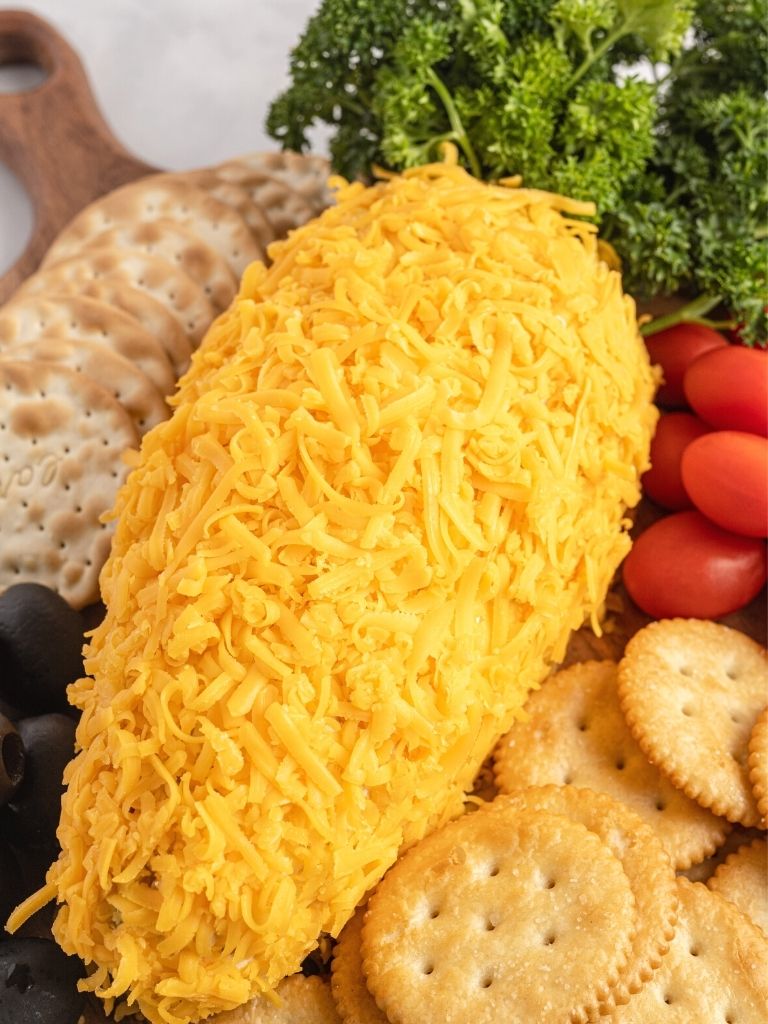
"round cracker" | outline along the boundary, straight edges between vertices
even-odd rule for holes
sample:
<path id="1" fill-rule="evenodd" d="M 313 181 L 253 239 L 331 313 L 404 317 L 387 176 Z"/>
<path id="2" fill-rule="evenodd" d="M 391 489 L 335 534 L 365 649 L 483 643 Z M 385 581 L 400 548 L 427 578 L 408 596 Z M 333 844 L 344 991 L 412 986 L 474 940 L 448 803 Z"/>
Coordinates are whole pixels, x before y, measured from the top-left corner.
<path id="1" fill-rule="evenodd" d="M 92 250 L 98 248 L 135 250 L 159 256 L 178 266 L 201 287 L 216 309 L 221 310 L 228 306 L 237 292 L 238 282 L 230 268 L 219 252 L 206 243 L 188 227 L 167 218 L 160 218 L 150 222 L 122 223 L 99 233 L 87 242 L 81 252 L 86 255 Z"/>
<path id="2" fill-rule="evenodd" d="M 140 437 L 158 423 L 168 418 L 170 411 L 159 391 L 133 363 L 102 345 L 85 339 L 70 340 L 42 335 L 38 340 L 12 346 L 7 355 L 15 360 L 33 360 L 64 365 L 87 377 L 113 395 L 130 416 Z"/>
<path id="3" fill-rule="evenodd" d="M 569 784 L 602 792 L 629 806 L 655 831 L 676 868 L 685 869 L 709 856 L 724 840 L 729 830 L 728 822 L 706 810 L 679 791 L 647 760 L 628 728 L 619 705 L 617 690 L 617 665 L 611 661 L 587 661 L 557 672 L 529 697 L 525 707 L 529 719 L 515 723 L 509 733 L 499 741 L 495 751 L 495 776 L 500 792 L 507 793 L 534 786 Z"/>
<path id="4" fill-rule="evenodd" d="M 608 998 L 598 1007 L 589 1007 L 590 1013 L 605 1012 L 611 1004 L 627 1002 L 632 994 L 640 989 L 659 966 L 674 934 L 677 910 L 674 869 L 655 832 L 625 805 L 604 794 L 571 786 L 532 787 L 512 795 L 500 795 L 489 807 L 490 812 L 531 809 L 564 815 L 585 826 L 607 844 L 621 863 L 632 887 L 637 906 L 638 928 L 632 940 L 632 954 Z"/>
<path id="5" fill-rule="evenodd" d="M 327 187 L 331 169 L 328 160 L 314 154 L 302 154 L 288 150 L 247 153 L 218 165 L 214 169 L 222 180 L 243 184 L 255 174 L 265 174 L 289 188 L 308 202 L 316 215 L 334 202 L 333 192 Z M 265 209 L 269 214 L 269 208 L 265 204 Z"/>
<path id="6" fill-rule="evenodd" d="M 36 340 L 42 336 L 63 338 L 67 340 L 82 339 L 94 341 L 124 357 L 137 366 L 164 396 L 171 393 L 175 386 L 175 376 L 172 367 L 160 344 L 132 318 L 123 312 L 96 300 L 75 295 L 51 295 L 44 298 L 38 295 L 19 294 L 0 311 L 0 351 L 12 345 Z"/>
<path id="7" fill-rule="evenodd" d="M 185 173 L 183 178 L 196 186 L 203 189 L 217 200 L 233 208 L 243 218 L 266 255 L 270 243 L 281 235 L 270 220 L 267 207 L 260 202 L 254 192 L 244 187 L 243 182 L 227 181 L 218 176 L 215 168 L 205 168 Z M 298 196 L 303 208 L 307 211 L 305 219 L 311 219 L 314 211 Z"/>
<path id="8" fill-rule="evenodd" d="M 104 302 L 124 312 L 135 319 L 144 329 L 156 339 L 164 350 L 177 378 L 181 377 L 188 369 L 192 351 L 192 346 L 178 319 L 172 315 L 162 303 L 145 292 L 110 278 L 101 278 L 77 286 L 77 294 Z"/>
<path id="9" fill-rule="evenodd" d="M 195 173 L 195 182 L 216 198 L 236 208 L 265 247 L 277 238 L 283 238 L 292 230 L 306 223 L 318 215 L 318 203 L 296 192 L 286 181 L 233 162 L 222 169 L 214 168 Z"/>
<path id="10" fill-rule="evenodd" d="M 388 1024 L 388 1019 L 379 1008 L 366 985 L 363 971 L 362 948 L 362 933 L 365 911 L 365 907 L 360 907 L 344 927 L 335 946 L 331 968 L 331 990 L 338 1012 L 344 1024 Z"/>
<path id="11" fill-rule="evenodd" d="M 77 294 L 94 282 L 126 285 L 144 293 L 161 304 L 175 319 L 189 340 L 191 349 L 196 348 L 216 315 L 215 309 L 200 287 L 177 266 L 163 258 L 132 250 L 107 250 L 102 248 L 62 261 L 31 276 L 17 293 L 17 297 L 31 295 Z"/>
<path id="12" fill-rule="evenodd" d="M 699 620 L 672 619 L 650 623 L 631 639 L 619 667 L 619 700 L 628 725 L 647 757 L 682 791 L 713 812 L 750 827 L 758 821 L 758 814 L 747 776 L 747 743 L 768 691 L 768 661 L 765 650 L 751 638 L 719 623 Z"/>
<path id="13" fill-rule="evenodd" d="M 77 254 L 86 242 L 102 232 L 115 226 L 168 218 L 188 227 L 222 256 L 238 280 L 249 263 L 264 257 L 264 252 L 239 214 L 234 210 L 178 176 L 169 173 L 152 175 L 121 187 L 90 204 L 68 224 L 53 242 L 43 262 L 43 268 Z"/>
<path id="14" fill-rule="evenodd" d="M 660 968 L 646 986 L 625 1005 L 614 1010 L 610 1019 L 617 1024 L 764 1024 L 768 993 L 768 943 L 756 927 L 729 902 L 703 885 L 680 878 L 677 883 L 680 911 L 677 931 L 671 947 Z"/>
<path id="15" fill-rule="evenodd" d="M 764 838 L 760 838 L 732 853 L 717 869 L 714 874 L 707 882 L 707 886 L 732 902 L 768 936 L 768 844 Z"/>
<path id="16" fill-rule="evenodd" d="M 752 730 L 748 744 L 748 776 L 757 808 L 760 827 L 768 829 L 768 706 L 759 715 Z"/>
<path id="17" fill-rule="evenodd" d="M 341 1024 L 341 1020 L 336 1011 L 328 982 L 316 976 L 295 975 L 285 979 L 278 985 L 275 993 L 280 1003 L 273 1003 L 265 997 L 255 999 L 236 1009 L 219 1014 L 212 1018 L 210 1024 Z"/>
<path id="18" fill-rule="evenodd" d="M 98 599 L 98 574 L 109 552 L 111 530 L 99 518 L 112 507 L 118 489 L 128 470 L 120 455 L 138 444 L 138 435 L 127 413 L 108 391 L 67 367 L 51 363 L 1 360 L 0 365 L 0 432 L 2 456 L 0 460 L 0 588 L 22 581 L 39 582 L 57 591 L 77 609 Z"/>
<path id="19" fill-rule="evenodd" d="M 621 863 L 601 840 L 586 827 L 563 816 L 527 810 L 488 811 L 483 809 L 448 824 L 414 846 L 391 868 L 369 900 L 362 932 L 363 967 L 370 991 L 385 1014 L 396 1024 L 483 1024 L 583 1020 L 584 1008 L 607 994 L 626 960 L 636 922 L 635 899 Z"/>

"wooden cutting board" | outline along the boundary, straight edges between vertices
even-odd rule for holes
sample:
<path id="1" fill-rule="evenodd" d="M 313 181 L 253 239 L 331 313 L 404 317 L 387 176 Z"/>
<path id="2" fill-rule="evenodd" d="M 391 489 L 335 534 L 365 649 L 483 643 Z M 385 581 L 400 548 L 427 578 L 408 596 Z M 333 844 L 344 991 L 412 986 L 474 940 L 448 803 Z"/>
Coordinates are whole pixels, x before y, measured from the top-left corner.
<path id="1" fill-rule="evenodd" d="M 0 93 L 0 160 L 16 174 L 30 195 L 34 210 L 34 228 L 27 246 L 15 264 L 0 279 L 0 303 L 6 301 L 24 279 L 36 269 L 54 237 L 69 220 L 91 201 L 119 186 L 156 170 L 130 153 L 113 135 L 99 108 L 80 59 L 71 46 L 51 24 L 27 10 L 0 10 L 0 65 L 25 63 L 39 66 L 47 76 L 39 86 L 20 93 Z"/>

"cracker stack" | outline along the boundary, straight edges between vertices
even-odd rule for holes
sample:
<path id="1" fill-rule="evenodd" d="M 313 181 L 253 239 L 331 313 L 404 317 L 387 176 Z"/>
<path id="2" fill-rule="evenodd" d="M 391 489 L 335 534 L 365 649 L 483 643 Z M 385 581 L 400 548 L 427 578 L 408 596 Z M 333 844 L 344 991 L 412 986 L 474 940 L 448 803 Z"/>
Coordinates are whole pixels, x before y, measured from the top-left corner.
<path id="1" fill-rule="evenodd" d="M 169 415 L 167 401 L 212 320 L 233 301 L 243 269 L 254 260 L 266 261 L 268 244 L 319 213 L 332 200 L 326 188 L 328 165 L 322 158 L 286 153 L 255 154 L 191 173 L 157 174 L 119 189 L 89 206 L 66 227 L 52 245 L 39 269 L 0 311 L 0 426 L 4 434 L 0 467 L 0 589 L 20 581 L 37 581 L 56 589 L 76 608 L 98 599 L 98 575 L 109 547 L 110 528 L 103 521 L 129 468 L 124 452 L 137 447 L 144 433 Z"/>

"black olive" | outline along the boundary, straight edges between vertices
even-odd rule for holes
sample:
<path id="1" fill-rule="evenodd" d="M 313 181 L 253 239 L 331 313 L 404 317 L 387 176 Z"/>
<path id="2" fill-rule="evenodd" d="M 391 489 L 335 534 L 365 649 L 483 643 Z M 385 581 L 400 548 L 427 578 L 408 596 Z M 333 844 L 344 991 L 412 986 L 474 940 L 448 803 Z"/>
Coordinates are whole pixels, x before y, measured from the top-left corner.
<path id="1" fill-rule="evenodd" d="M 23 742 L 13 723 L 0 713 L 0 806 L 6 804 L 16 791 L 21 783 L 24 774 L 25 754 Z"/>
<path id="2" fill-rule="evenodd" d="M 3 928 L 13 908 L 29 894 L 24 885 L 21 865 L 10 845 L 0 841 L 0 940 L 9 938 Z M 0 1003 L 3 998 L 0 994 Z"/>
<path id="3" fill-rule="evenodd" d="M 67 710 L 66 687 L 83 674 L 83 624 L 80 615 L 55 591 L 36 583 L 20 583 L 7 588 L 0 596 L 0 697 L 29 714 Z"/>
<path id="4" fill-rule="evenodd" d="M 62 777 L 65 766 L 74 754 L 75 723 L 68 717 L 59 713 L 21 719 L 16 725 L 25 749 L 25 763 L 24 778 L 14 796 L 0 812 L 0 832 L 18 847 L 32 846 L 43 850 L 54 858 L 57 852 L 55 833 L 59 822 L 61 798 L 63 792 Z"/>
<path id="5" fill-rule="evenodd" d="M 11 939 L 0 944 L 0 1024 L 76 1024 L 83 1010 L 84 996 L 77 991 L 77 982 L 85 973 L 82 962 L 75 957 L 68 956 L 52 941 L 36 938 Z"/>

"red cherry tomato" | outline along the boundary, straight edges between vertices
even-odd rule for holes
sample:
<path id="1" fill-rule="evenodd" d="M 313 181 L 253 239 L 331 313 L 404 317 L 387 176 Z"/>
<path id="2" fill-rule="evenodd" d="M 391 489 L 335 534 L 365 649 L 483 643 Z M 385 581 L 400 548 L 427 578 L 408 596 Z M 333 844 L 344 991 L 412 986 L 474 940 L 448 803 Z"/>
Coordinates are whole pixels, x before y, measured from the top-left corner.
<path id="1" fill-rule="evenodd" d="M 660 417 L 650 449 L 651 468 L 643 475 L 641 482 L 645 494 L 665 509 L 680 510 L 693 507 L 693 503 L 685 490 L 681 474 L 681 458 L 688 444 L 709 431 L 709 427 L 694 415 L 683 412 L 669 412 Z"/>
<path id="2" fill-rule="evenodd" d="M 679 324 L 645 338 L 645 343 L 652 362 L 661 366 L 664 380 L 656 396 L 657 404 L 667 408 L 683 408 L 687 405 L 683 387 L 683 376 L 690 363 L 709 350 L 728 346 L 726 340 L 714 329 L 699 324 Z"/>
<path id="3" fill-rule="evenodd" d="M 725 430 L 741 430 L 768 437 L 768 351 L 737 346 L 729 346 L 706 352 L 689 365 L 684 375 L 683 386 L 688 402 L 701 418 L 714 427 Z"/>
<path id="4" fill-rule="evenodd" d="M 768 439 L 744 432 L 730 431 L 716 431 L 704 435 L 690 443 L 683 454 L 681 464 L 683 484 L 695 507 L 715 523 L 723 528 L 745 536 L 754 537 L 768 537 Z"/>
<path id="5" fill-rule="evenodd" d="M 759 593 L 766 580 L 766 550 L 763 541 L 738 536 L 723 530 L 711 523 L 697 511 L 684 511 L 660 519 L 641 534 L 623 564 L 623 580 L 630 597 L 646 613 L 656 618 L 680 617 L 719 618 L 744 606 Z"/>

